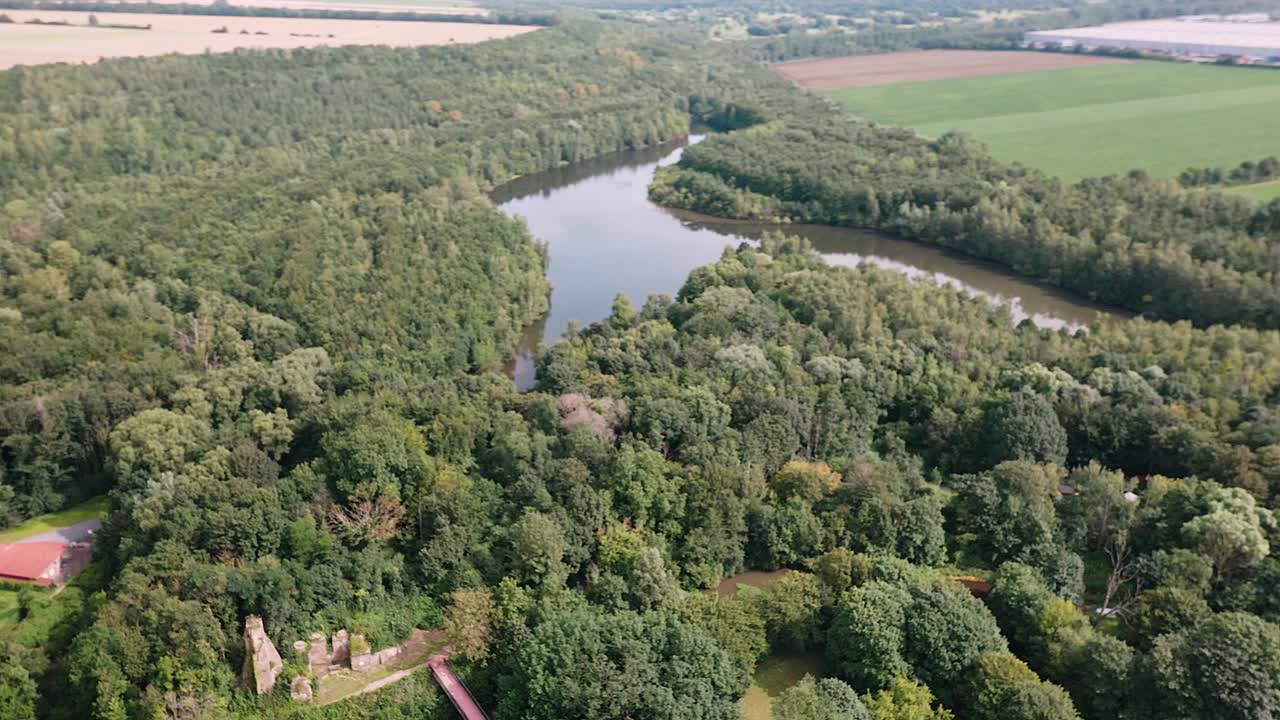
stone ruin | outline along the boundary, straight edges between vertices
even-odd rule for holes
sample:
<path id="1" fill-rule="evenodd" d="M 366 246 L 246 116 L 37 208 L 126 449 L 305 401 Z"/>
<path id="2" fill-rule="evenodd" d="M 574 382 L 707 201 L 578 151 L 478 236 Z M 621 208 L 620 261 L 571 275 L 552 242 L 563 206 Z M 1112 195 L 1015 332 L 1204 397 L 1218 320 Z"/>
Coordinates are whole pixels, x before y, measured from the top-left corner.
<path id="1" fill-rule="evenodd" d="M 345 629 L 337 631 L 330 640 L 320 633 L 313 634 L 309 642 L 301 639 L 292 644 L 297 655 L 307 657 L 311 674 L 318 680 L 331 672 L 349 667 L 355 672 L 368 672 L 395 662 L 405 650 L 398 644 L 373 653 L 363 635 L 349 633 Z M 257 616 L 248 616 L 245 621 L 244 638 L 246 653 L 243 675 L 244 684 L 261 695 L 270 693 L 285 668 L 280 654 L 265 631 L 263 620 Z M 293 700 L 310 703 L 315 697 L 311 678 L 300 674 L 291 679 L 290 695 Z"/>
<path id="2" fill-rule="evenodd" d="M 402 651 L 401 646 L 392 646 L 373 653 L 363 635 L 357 634 L 350 634 L 344 629 L 334 634 L 331 641 L 320 633 L 312 634 L 309 646 L 302 641 L 298 641 L 306 651 L 311 671 L 317 678 L 321 678 L 331 672 L 347 667 L 358 672 L 367 672 L 392 663 L 398 658 Z"/>
<path id="3" fill-rule="evenodd" d="M 244 638 L 246 653 L 243 675 L 245 683 L 259 695 L 270 693 L 284 668 L 282 658 L 271 640 L 265 632 L 263 620 L 257 616 L 248 616 L 245 621 Z"/>
<path id="4" fill-rule="evenodd" d="M 293 700 L 301 702 L 311 702 L 313 698 L 313 689 L 310 680 L 306 676 L 298 675 L 293 678 L 290 687 L 290 695 Z"/>
<path id="5" fill-rule="evenodd" d="M 332 642 L 332 653 L 330 659 L 330 665 L 340 665 L 344 663 L 349 663 L 351 646 L 351 639 L 346 629 L 340 629 L 333 635 Z"/>
<path id="6" fill-rule="evenodd" d="M 390 646 L 373 654 L 366 645 L 362 650 L 353 653 L 351 657 L 351 666 L 353 670 L 360 672 L 368 672 L 381 666 L 393 663 L 402 651 L 401 646 Z"/>
<path id="7" fill-rule="evenodd" d="M 299 651 L 305 651 L 311 671 L 318 679 L 333 671 L 341 669 L 350 665 L 351 643 L 351 636 L 344 628 L 333 635 L 331 641 L 321 633 L 313 633 L 310 638 L 309 648 L 305 641 L 298 641 Z"/>
<path id="8" fill-rule="evenodd" d="M 373 653 L 363 635 L 349 633 L 344 629 L 335 633 L 330 640 L 320 633 L 314 633 L 308 641 L 300 640 L 293 643 L 293 649 L 299 655 L 307 658 L 311 674 L 318 680 L 331 672 L 349 667 L 355 672 L 368 672 L 396 661 L 404 651 L 398 644 Z M 257 616 L 248 616 L 245 622 L 244 637 L 246 652 L 244 671 L 244 683 L 260 695 L 270 693 L 285 668 L 282 658 L 265 631 L 263 620 Z M 314 696 L 311 679 L 304 675 L 297 675 L 290 681 L 290 695 L 292 699 L 303 702 L 311 702 Z"/>
<path id="9" fill-rule="evenodd" d="M 365 673 L 393 663 L 403 655 L 405 646 L 394 645 L 372 653 L 364 635 L 339 630 L 333 634 L 331 651 L 330 640 L 320 633 L 311 634 L 311 642 L 299 641 L 293 643 L 293 651 L 300 657 L 306 657 L 308 668 L 317 680 L 334 671 L 350 667 L 358 673 Z M 250 615 L 244 621 L 244 683 L 259 694 L 269 694 L 284 671 L 284 661 L 266 633 L 265 627 L 258 615 Z M 289 684 L 289 697 L 299 702 L 311 702 L 316 694 L 309 675 L 295 675 Z"/>
<path id="10" fill-rule="evenodd" d="M 313 633 L 310 638 L 310 642 L 308 654 L 308 664 L 313 675 L 318 679 L 324 677 L 331 669 L 331 655 L 328 648 L 328 641 L 322 633 Z"/>

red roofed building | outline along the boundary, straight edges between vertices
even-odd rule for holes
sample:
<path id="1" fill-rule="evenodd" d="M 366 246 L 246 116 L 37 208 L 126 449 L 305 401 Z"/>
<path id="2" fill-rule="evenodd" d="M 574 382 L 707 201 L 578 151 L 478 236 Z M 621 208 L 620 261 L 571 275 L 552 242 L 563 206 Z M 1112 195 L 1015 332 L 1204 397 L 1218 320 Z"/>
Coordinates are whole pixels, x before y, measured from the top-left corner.
<path id="1" fill-rule="evenodd" d="M 71 563 L 74 554 L 70 546 L 59 542 L 28 542 L 30 543 L 0 544 L 0 578 L 10 580 L 33 581 L 42 585 L 47 585 L 61 580 L 64 574 L 64 562 Z"/>

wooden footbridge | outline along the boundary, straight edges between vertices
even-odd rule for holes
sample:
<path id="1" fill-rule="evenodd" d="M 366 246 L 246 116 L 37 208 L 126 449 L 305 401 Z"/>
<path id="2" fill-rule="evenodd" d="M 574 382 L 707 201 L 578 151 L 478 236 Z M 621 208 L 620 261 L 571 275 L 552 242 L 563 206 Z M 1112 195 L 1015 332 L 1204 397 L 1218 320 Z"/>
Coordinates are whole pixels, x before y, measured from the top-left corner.
<path id="1" fill-rule="evenodd" d="M 433 655 L 427 663 L 430 668 L 434 678 L 451 702 L 463 720 L 490 720 L 462 681 L 449 666 L 447 661 L 449 656 L 446 651 Z"/>

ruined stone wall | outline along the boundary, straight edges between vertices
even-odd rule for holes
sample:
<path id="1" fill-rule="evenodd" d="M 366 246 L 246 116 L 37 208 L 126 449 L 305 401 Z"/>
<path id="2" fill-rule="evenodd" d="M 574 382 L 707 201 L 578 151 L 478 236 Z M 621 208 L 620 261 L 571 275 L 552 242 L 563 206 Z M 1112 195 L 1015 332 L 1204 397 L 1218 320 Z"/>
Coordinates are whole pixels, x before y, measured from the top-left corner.
<path id="1" fill-rule="evenodd" d="M 351 651 L 350 663 L 353 670 L 360 672 L 367 672 L 375 670 L 382 666 L 392 664 L 397 660 L 403 651 L 402 647 L 398 645 L 385 648 L 375 653 L 370 651 L 362 635 L 354 635 L 353 638 L 359 638 L 355 645 L 361 649 Z"/>
<path id="2" fill-rule="evenodd" d="M 332 654 L 330 660 L 330 665 L 341 665 L 349 662 L 350 654 L 350 638 L 347 630 L 342 629 L 333 635 L 332 640 Z"/>
<path id="3" fill-rule="evenodd" d="M 331 664 L 332 655 L 329 650 L 327 638 L 322 633 L 312 633 L 310 640 L 310 645 L 308 653 L 308 662 L 311 672 L 316 678 L 321 678 L 329 672 Z"/>
<path id="4" fill-rule="evenodd" d="M 377 668 L 377 663 L 374 655 L 367 651 L 353 653 L 350 659 L 352 670 L 359 672 L 367 672 Z"/>
<path id="5" fill-rule="evenodd" d="M 311 634 L 310 642 L 298 641 L 294 647 L 306 652 L 311 672 L 318 680 L 333 671 L 347 667 L 358 672 L 368 672 L 397 661 L 403 652 L 403 648 L 398 645 L 385 648 L 375 653 L 371 651 L 363 635 L 357 634 L 353 635 L 343 628 L 335 633 L 330 640 L 320 633 Z"/>
<path id="6" fill-rule="evenodd" d="M 262 618 L 250 615 L 245 621 L 244 638 L 246 653 L 245 664 L 243 673 L 246 685 L 260 694 L 269 693 L 273 688 L 279 676 L 284 671 L 284 664 L 280 655 L 270 638 L 266 634 Z"/>

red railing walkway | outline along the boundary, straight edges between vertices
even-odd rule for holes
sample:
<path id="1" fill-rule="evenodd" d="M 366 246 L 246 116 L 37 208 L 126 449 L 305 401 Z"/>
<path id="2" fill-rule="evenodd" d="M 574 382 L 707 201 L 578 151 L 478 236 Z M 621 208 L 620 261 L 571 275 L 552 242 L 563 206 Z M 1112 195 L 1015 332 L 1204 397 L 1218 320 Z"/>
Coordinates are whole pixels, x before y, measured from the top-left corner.
<path id="1" fill-rule="evenodd" d="M 452 670 L 447 663 L 448 656 L 447 651 L 433 655 L 428 662 L 434 678 L 444 692 L 449 698 L 463 720 L 489 720 L 487 716 L 461 680 Z"/>

